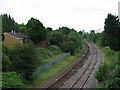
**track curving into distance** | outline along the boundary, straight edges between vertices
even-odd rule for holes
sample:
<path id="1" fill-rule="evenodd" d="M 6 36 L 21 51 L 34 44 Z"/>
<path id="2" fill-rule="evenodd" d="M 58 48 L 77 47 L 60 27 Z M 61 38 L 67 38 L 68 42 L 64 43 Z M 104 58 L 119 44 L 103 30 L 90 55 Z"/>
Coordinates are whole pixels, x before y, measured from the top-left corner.
<path id="1" fill-rule="evenodd" d="M 96 64 L 98 60 L 98 51 L 99 51 L 97 47 L 94 45 L 90 43 L 83 41 L 85 42 L 83 42 L 85 46 L 85 50 L 81 57 L 80 56 L 79 60 L 75 60 L 77 61 L 72 65 L 71 66 L 70 68 L 59 77 L 57 77 L 57 79 L 53 81 L 51 82 L 53 83 L 51 83 L 44 87 L 44 88 L 51 89 L 61 89 L 63 88 L 71 90 L 75 88 L 79 89 L 77 88 L 81 89 L 87 86 L 86 82 L 88 82 L 88 80 L 93 72 L 93 71 L 95 68 Z"/>

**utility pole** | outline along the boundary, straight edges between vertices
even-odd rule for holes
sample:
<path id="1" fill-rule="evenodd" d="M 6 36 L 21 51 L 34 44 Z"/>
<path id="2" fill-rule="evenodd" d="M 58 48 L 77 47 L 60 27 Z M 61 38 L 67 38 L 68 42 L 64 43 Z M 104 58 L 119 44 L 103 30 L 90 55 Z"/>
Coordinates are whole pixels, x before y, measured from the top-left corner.
<path id="1" fill-rule="evenodd" d="M 118 3 L 118 12 L 119 22 L 120 20 L 120 0 Z"/>
<path id="2" fill-rule="evenodd" d="M 0 90 L 2 89 L 2 15 L 0 15 Z"/>

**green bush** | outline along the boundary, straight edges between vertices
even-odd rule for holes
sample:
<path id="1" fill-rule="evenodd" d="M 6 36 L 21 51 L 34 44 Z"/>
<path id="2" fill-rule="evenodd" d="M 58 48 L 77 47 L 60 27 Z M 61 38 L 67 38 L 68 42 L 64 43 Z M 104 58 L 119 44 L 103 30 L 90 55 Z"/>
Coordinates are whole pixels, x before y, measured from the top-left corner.
<path id="1" fill-rule="evenodd" d="M 2 44 L 2 71 L 5 71 L 3 72 L 8 71 L 9 71 L 10 68 L 9 67 L 11 66 L 11 62 L 9 58 L 10 48 L 6 45 L 3 43 Z"/>
<path id="2" fill-rule="evenodd" d="M 23 88 L 23 84 L 21 80 L 20 79 L 21 75 L 16 73 L 17 72 L 3 72 L 2 75 L 2 88 Z"/>
<path id="3" fill-rule="evenodd" d="M 9 56 L 9 55 L 11 48 L 7 46 L 3 41 L 2 44 L 2 53 L 3 53 L 8 56 Z"/>
<path id="4" fill-rule="evenodd" d="M 59 47 L 54 45 L 52 45 L 47 48 L 52 52 L 53 52 L 54 55 L 57 55 L 61 53 L 61 51 Z"/>
<path id="5" fill-rule="evenodd" d="M 61 50 L 65 52 L 70 52 L 72 56 L 74 54 L 76 47 L 75 48 L 75 43 L 73 41 L 69 41 L 62 44 L 64 45 L 61 46 Z"/>
<path id="6" fill-rule="evenodd" d="M 72 41 L 75 43 L 75 47 L 78 48 L 78 47 L 82 47 L 82 43 L 81 38 L 79 34 L 75 32 L 72 32 L 68 34 L 67 37 L 67 42 Z"/>
<path id="7" fill-rule="evenodd" d="M 110 70 L 111 71 L 111 69 L 113 70 L 116 64 L 118 63 L 118 52 L 111 50 L 109 47 L 106 47 L 101 50 L 104 52 L 104 58 L 105 60 L 104 60 L 104 63 L 106 63 L 107 66 L 109 71 Z M 110 69 L 110 68 L 112 68 Z"/>
<path id="8" fill-rule="evenodd" d="M 47 48 L 38 48 L 40 56 L 44 59 L 47 59 L 52 57 L 61 53 L 61 51 L 59 47 L 54 45 L 52 45 Z"/>
<path id="9" fill-rule="evenodd" d="M 104 81 L 105 79 L 106 72 L 107 66 L 104 64 L 100 64 L 97 71 L 96 71 L 95 75 L 94 75 L 96 79 L 100 82 Z"/>
<path id="10" fill-rule="evenodd" d="M 29 44 L 24 44 L 26 45 L 18 45 L 14 48 L 12 49 L 14 50 L 11 50 L 9 57 L 11 61 L 11 65 L 12 63 L 11 67 L 11 71 L 14 71 L 18 73 L 22 74 L 23 77 L 27 80 L 31 80 L 32 78 L 32 74 L 37 67 L 38 62 L 40 62 L 38 53 L 36 49 L 33 45 Z"/>
<path id="11" fill-rule="evenodd" d="M 2 54 L 2 70 L 3 72 L 8 71 L 9 71 L 9 66 L 10 68 L 11 64 L 9 57 L 3 53 Z"/>
<path id="12" fill-rule="evenodd" d="M 54 31 L 51 33 L 50 40 L 51 45 L 55 45 L 60 46 L 62 45 L 60 44 L 64 42 L 64 38 L 65 38 L 63 34 L 60 32 Z"/>
<path id="13" fill-rule="evenodd" d="M 119 56 L 120 52 L 118 52 L 114 51 L 107 47 L 103 48 L 105 49 L 102 49 L 104 53 L 104 60 L 103 64 L 100 65 L 98 69 L 98 71 L 96 71 L 95 76 L 95 77 L 98 81 L 98 86 L 96 87 L 101 88 L 120 88 L 120 63 Z"/>
<path id="14" fill-rule="evenodd" d="M 106 88 L 120 88 L 120 64 L 116 65 L 115 64 L 115 69 L 107 75 L 107 81 L 106 79 L 105 84 Z"/>
<path id="15" fill-rule="evenodd" d="M 42 48 L 38 48 L 40 55 L 43 59 L 47 59 L 52 57 L 52 51 L 51 53 L 48 49 Z"/>

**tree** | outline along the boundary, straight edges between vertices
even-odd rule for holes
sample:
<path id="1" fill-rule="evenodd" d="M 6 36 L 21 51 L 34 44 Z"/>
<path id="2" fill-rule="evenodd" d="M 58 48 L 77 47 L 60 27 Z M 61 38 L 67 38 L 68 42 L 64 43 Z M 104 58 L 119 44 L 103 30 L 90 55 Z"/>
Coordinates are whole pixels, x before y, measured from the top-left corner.
<path id="1" fill-rule="evenodd" d="M 76 30 L 68 28 L 69 27 L 62 27 L 57 30 L 60 31 L 63 35 L 67 35 L 71 32 L 78 32 Z"/>
<path id="2" fill-rule="evenodd" d="M 75 47 L 78 48 L 78 47 L 82 47 L 82 43 L 80 35 L 76 32 L 72 32 L 68 34 L 67 37 L 67 41 L 73 41 L 75 43 Z"/>
<path id="3" fill-rule="evenodd" d="M 61 32 L 55 31 L 54 30 L 51 34 L 50 39 L 50 43 L 53 45 L 57 45 L 58 46 L 62 45 L 62 44 L 64 41 L 64 36 Z"/>
<path id="4" fill-rule="evenodd" d="M 39 62 L 40 62 L 38 54 L 36 48 L 34 48 L 34 46 L 30 44 L 25 44 L 23 45 L 18 45 L 14 48 L 12 49 L 9 55 L 9 59 L 11 60 L 11 68 L 10 66 L 11 71 L 14 71 L 21 74 L 23 77 L 24 78 L 27 80 L 31 80 L 32 78 L 32 74 L 34 71 L 35 68 L 36 70 L 38 63 Z"/>
<path id="5" fill-rule="evenodd" d="M 19 32 L 19 26 L 17 22 L 15 22 L 14 18 L 11 18 L 11 16 L 6 14 L 3 14 L 2 17 L 2 30 L 3 34 L 5 32 L 11 32 L 11 30 L 13 30 L 17 32 Z"/>
<path id="6" fill-rule="evenodd" d="M 95 33 L 95 30 L 90 30 L 91 35 L 93 33 Z"/>
<path id="7" fill-rule="evenodd" d="M 75 48 L 75 43 L 72 41 L 67 41 L 69 42 L 64 42 L 62 46 L 61 45 L 61 50 L 65 52 L 70 52 L 72 56 L 74 54 L 76 47 Z"/>
<path id="8" fill-rule="evenodd" d="M 51 27 L 47 27 L 48 32 L 49 31 L 53 31 Z"/>
<path id="9" fill-rule="evenodd" d="M 26 29 L 26 25 L 23 23 L 21 24 L 19 24 L 20 29 L 19 32 L 21 33 L 25 33 Z"/>
<path id="10" fill-rule="evenodd" d="M 68 27 L 64 27 L 57 29 L 64 35 L 65 35 L 69 34 L 70 30 Z"/>
<path id="11" fill-rule="evenodd" d="M 27 28 L 26 33 L 29 37 L 30 39 L 34 41 L 34 43 L 37 43 L 43 40 L 46 40 L 47 33 L 45 28 L 42 23 L 38 20 L 33 18 L 31 18 L 28 22 L 26 26 Z"/>
<path id="12" fill-rule="evenodd" d="M 111 49 L 115 50 L 117 50 L 115 51 L 120 50 L 118 38 L 120 37 L 118 36 L 120 31 L 119 22 L 119 21 L 118 17 L 111 14 L 108 14 L 107 18 L 105 19 L 105 23 L 104 27 L 105 31 L 103 32 L 105 32 L 104 41 L 106 39 L 105 45 L 109 45 Z"/>
<path id="13" fill-rule="evenodd" d="M 82 31 L 79 31 L 79 34 L 82 35 L 83 34 Z"/>

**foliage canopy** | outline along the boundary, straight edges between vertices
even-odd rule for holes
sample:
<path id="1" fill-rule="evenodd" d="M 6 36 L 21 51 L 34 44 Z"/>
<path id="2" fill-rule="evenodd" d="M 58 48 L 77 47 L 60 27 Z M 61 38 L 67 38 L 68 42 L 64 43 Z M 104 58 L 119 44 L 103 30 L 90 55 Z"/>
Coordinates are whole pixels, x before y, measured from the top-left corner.
<path id="1" fill-rule="evenodd" d="M 45 28 L 42 23 L 38 20 L 33 18 L 31 18 L 28 22 L 26 26 L 27 30 L 26 31 L 27 36 L 28 35 L 30 39 L 34 41 L 36 43 L 40 42 L 41 41 L 46 39 L 47 35 L 46 29 Z"/>

